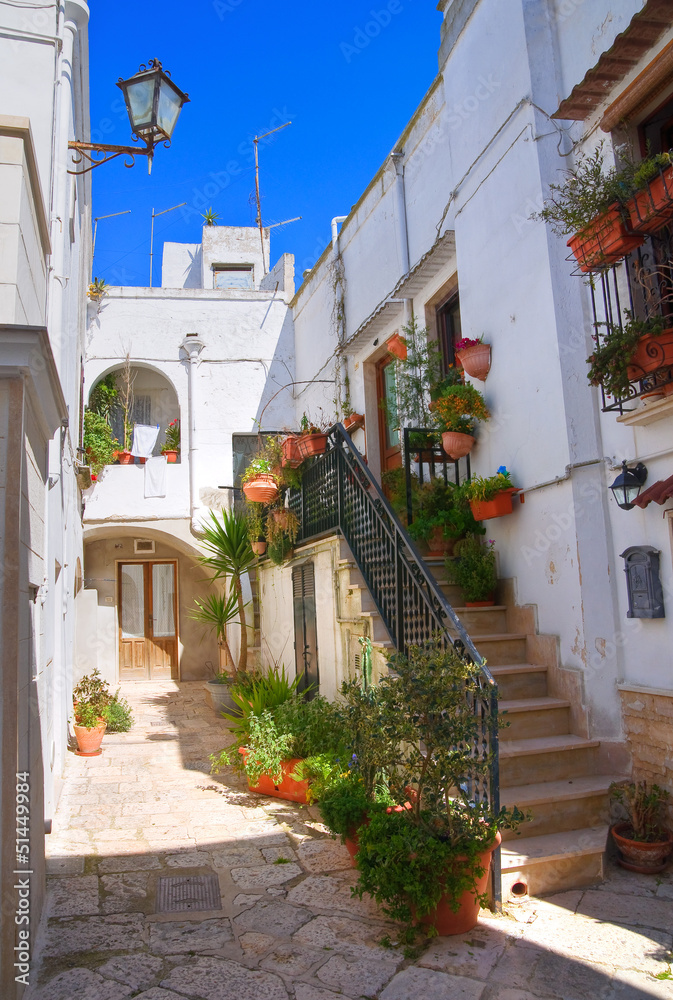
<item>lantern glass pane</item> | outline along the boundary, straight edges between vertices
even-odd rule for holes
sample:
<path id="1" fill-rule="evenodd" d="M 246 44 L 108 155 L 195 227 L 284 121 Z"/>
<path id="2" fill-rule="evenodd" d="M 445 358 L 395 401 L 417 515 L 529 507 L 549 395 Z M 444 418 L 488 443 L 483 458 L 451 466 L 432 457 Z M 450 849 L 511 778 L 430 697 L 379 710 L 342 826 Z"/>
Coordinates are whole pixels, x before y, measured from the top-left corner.
<path id="1" fill-rule="evenodd" d="M 142 79 L 135 82 L 129 82 L 127 86 L 127 99 L 131 112 L 132 126 L 134 130 L 140 126 L 150 124 L 152 120 L 152 112 L 155 78 L 154 76 L 148 79 Z"/>
<path id="2" fill-rule="evenodd" d="M 158 127 L 170 138 L 176 124 L 182 105 L 182 97 L 165 78 L 160 83 L 160 93 L 158 105 L 157 122 Z"/>

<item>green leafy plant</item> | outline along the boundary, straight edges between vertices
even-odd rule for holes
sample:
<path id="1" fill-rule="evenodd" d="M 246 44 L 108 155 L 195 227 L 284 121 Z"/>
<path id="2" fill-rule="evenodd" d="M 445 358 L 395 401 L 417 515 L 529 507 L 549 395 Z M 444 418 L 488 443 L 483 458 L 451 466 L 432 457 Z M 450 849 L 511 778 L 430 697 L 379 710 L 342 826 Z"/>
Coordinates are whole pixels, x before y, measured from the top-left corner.
<path id="1" fill-rule="evenodd" d="M 668 790 L 656 784 L 649 784 L 644 781 L 625 783 L 613 783 L 610 788 L 613 799 L 624 808 L 631 831 L 629 839 L 646 843 L 656 843 L 666 839 L 667 835 L 665 812 L 670 796 Z"/>
<path id="2" fill-rule="evenodd" d="M 88 729 L 97 728 L 101 723 L 102 715 L 97 712 L 93 705 L 89 704 L 83 704 L 77 707 L 75 715 L 75 724 Z"/>
<path id="3" fill-rule="evenodd" d="M 231 696 L 238 708 L 235 712 L 223 713 L 224 718 L 231 724 L 231 728 L 237 736 L 239 745 L 243 745 L 247 739 L 249 719 L 252 715 L 259 716 L 266 710 L 273 710 L 293 697 L 302 681 L 303 674 L 298 675 L 291 681 L 283 665 L 280 669 L 276 666 L 265 675 L 257 675 L 251 680 L 237 680 L 231 687 Z"/>
<path id="4" fill-rule="evenodd" d="M 114 371 L 109 373 L 96 383 L 89 396 L 89 402 L 88 409 L 104 418 L 107 423 L 110 424 L 111 413 L 117 401 L 118 394 L 117 381 L 117 375 Z"/>
<path id="5" fill-rule="evenodd" d="M 417 494 L 417 500 L 413 509 L 413 520 L 408 529 L 412 539 L 427 541 L 438 528 L 444 539 L 459 539 L 470 533 L 483 533 L 485 529 L 481 528 L 475 520 L 471 510 L 460 488 L 451 483 L 445 483 L 442 477 L 435 477 L 420 485 Z"/>
<path id="6" fill-rule="evenodd" d="M 220 594 L 211 594 L 202 599 L 198 597 L 194 599 L 195 608 L 191 611 L 189 617 L 203 626 L 205 630 L 216 632 L 218 644 L 224 648 L 228 657 L 228 663 L 233 661 L 227 637 L 227 625 L 239 617 L 239 607 L 238 594 L 233 587 L 228 593 Z"/>
<path id="7" fill-rule="evenodd" d="M 480 477 L 476 476 L 462 485 L 461 490 L 464 497 L 469 501 L 487 501 L 491 500 L 500 493 L 507 489 L 512 488 L 512 484 L 510 474 L 505 471 L 490 477 Z"/>
<path id="8" fill-rule="evenodd" d="M 531 217 L 548 223 L 557 235 L 571 235 L 582 232 L 599 216 L 603 214 L 616 201 L 622 203 L 627 200 L 633 189 L 629 176 L 633 171 L 621 172 L 614 168 L 604 169 L 604 145 L 602 141 L 591 154 L 579 154 L 574 168 L 568 171 L 563 183 L 550 185 L 550 196 L 542 210 Z"/>
<path id="9" fill-rule="evenodd" d="M 292 545 L 296 540 L 299 529 L 299 521 L 297 516 L 291 509 L 284 507 L 274 507 L 270 511 L 266 521 L 266 539 L 270 546 L 282 539 L 287 539 Z"/>
<path id="10" fill-rule="evenodd" d="M 473 535 L 469 535 L 455 544 L 456 559 L 446 559 L 447 580 L 461 587 L 464 601 L 476 602 L 490 599 L 496 587 L 497 579 L 494 540 L 484 541 Z"/>
<path id="11" fill-rule="evenodd" d="M 294 740 L 293 735 L 279 733 L 270 710 L 266 709 L 259 715 L 250 715 L 247 724 L 248 728 L 244 755 L 239 753 L 237 748 L 226 748 L 210 758 L 213 763 L 213 773 L 217 773 L 221 767 L 233 763 L 243 769 L 251 785 L 257 784 L 262 775 L 267 774 L 277 785 L 283 779 L 283 763 L 290 758 Z"/>
<path id="12" fill-rule="evenodd" d="M 359 828 L 359 852 L 356 859 L 359 876 L 354 892 L 373 896 L 391 918 L 407 923 L 407 939 L 413 938 L 415 924 L 434 909 L 444 893 L 451 908 L 457 911 L 464 890 L 478 895 L 477 880 L 483 872 L 479 855 L 493 844 L 499 827 L 515 827 L 525 818 L 518 810 L 494 812 L 486 801 L 476 799 L 470 789 L 489 780 L 490 754 L 475 754 L 473 748 L 482 744 L 481 720 L 473 711 L 473 701 L 480 698 L 479 680 L 472 665 L 463 661 L 455 648 L 444 649 L 439 640 L 410 648 L 407 656 L 396 654 L 389 659 L 393 673 L 381 681 L 386 734 L 395 738 L 398 756 L 389 773 L 390 790 L 395 800 L 409 805 L 387 810 L 379 806 L 369 811 L 369 824 Z"/>
<path id="13" fill-rule="evenodd" d="M 76 705 L 76 717 L 87 706 L 91 706 L 98 716 L 102 716 L 103 709 L 108 705 L 112 697 L 108 684 L 102 678 L 99 671 L 96 667 L 90 674 L 83 676 L 73 690 L 73 698 Z"/>
<path id="14" fill-rule="evenodd" d="M 114 462 L 115 451 L 119 449 L 119 443 L 114 437 L 109 424 L 103 416 L 88 408 L 84 413 L 83 446 L 92 472 L 97 475 L 103 467 Z"/>
<path id="15" fill-rule="evenodd" d="M 121 410 L 123 429 L 123 449 L 129 452 L 132 446 L 133 430 L 133 422 L 132 418 L 135 398 L 134 393 L 134 385 L 136 376 L 131 363 L 130 354 L 128 350 L 123 361 L 123 365 L 117 377 L 117 401 Z"/>
<path id="16" fill-rule="evenodd" d="M 102 716 L 106 721 L 108 733 L 124 732 L 128 732 L 131 728 L 133 724 L 133 714 L 130 706 L 127 700 L 120 696 L 118 691 L 103 709 Z"/>
<path id="17" fill-rule="evenodd" d="M 245 514 L 248 536 L 251 543 L 254 542 L 264 540 L 265 534 L 265 519 L 264 514 L 265 506 L 264 504 L 245 500 Z"/>
<path id="18" fill-rule="evenodd" d="M 666 151 L 652 155 L 649 155 L 633 168 L 632 185 L 635 191 L 645 189 L 653 178 L 659 175 L 661 170 L 665 170 L 672 165 L 673 160 L 670 152 Z"/>
<path id="19" fill-rule="evenodd" d="M 436 341 L 428 339 L 428 332 L 426 328 L 420 328 L 416 319 L 412 318 L 411 322 L 402 328 L 407 347 L 407 356 L 405 360 L 399 359 L 394 360 L 395 369 L 396 395 L 395 413 L 389 415 L 401 426 L 411 426 L 419 428 L 428 428 L 433 426 L 430 410 L 430 403 L 439 393 L 444 380 L 442 369 L 441 349 Z"/>
<path id="20" fill-rule="evenodd" d="M 162 454 L 168 451 L 180 452 L 180 444 L 181 440 L 180 427 L 180 420 L 177 418 L 169 423 L 165 431 L 165 442 L 161 449 Z"/>
<path id="21" fill-rule="evenodd" d="M 664 320 L 658 316 L 642 321 L 636 320 L 629 311 L 625 311 L 627 319 L 621 327 L 613 324 L 606 324 L 608 332 L 601 340 L 597 332 L 593 338 L 596 345 L 592 354 L 586 359 L 590 367 L 587 377 L 590 384 L 595 386 L 602 385 L 607 394 L 616 397 L 627 395 L 629 388 L 629 380 L 627 370 L 630 360 L 642 337 L 648 334 L 657 337 L 664 331 Z"/>
<path id="22" fill-rule="evenodd" d="M 104 280 L 94 277 L 93 281 L 89 284 L 87 294 L 89 298 L 93 301 L 99 302 L 104 297 L 109 294 L 109 287 Z"/>
<path id="23" fill-rule="evenodd" d="M 434 422 L 441 433 L 449 431 L 469 434 L 473 433 L 475 425 L 478 420 L 485 421 L 490 418 L 490 413 L 486 405 L 483 395 L 470 383 L 452 385 L 443 390 L 442 395 L 433 403 L 433 410 Z"/>
<path id="24" fill-rule="evenodd" d="M 293 543 L 289 537 L 285 534 L 275 537 L 272 542 L 268 544 L 267 553 L 271 562 L 275 565 L 280 565 L 288 559 L 293 551 Z"/>
<path id="25" fill-rule="evenodd" d="M 218 516 L 214 511 L 210 511 L 210 520 L 203 525 L 203 545 L 207 553 L 200 561 L 215 573 L 213 579 L 228 578 L 231 588 L 235 592 L 238 605 L 238 618 L 241 628 L 240 650 L 237 669 L 244 671 L 247 669 L 248 627 L 245 616 L 245 606 L 241 578 L 256 559 L 250 545 L 245 516 L 235 510 L 228 511 L 224 510 Z"/>
<path id="26" fill-rule="evenodd" d="M 215 212 L 210 206 L 205 213 L 202 213 L 202 218 L 204 219 L 206 226 L 215 226 L 219 217 L 219 213 Z"/>
<path id="27" fill-rule="evenodd" d="M 362 825 L 371 805 L 366 793 L 363 779 L 357 772 L 350 769 L 339 773 L 323 791 L 320 797 L 320 808 L 323 821 L 333 835 L 340 837 L 342 842 Z"/>
<path id="28" fill-rule="evenodd" d="M 272 465 L 269 459 L 263 456 L 259 456 L 252 459 L 246 468 L 242 476 L 242 484 L 247 483 L 261 475 L 270 475 L 275 477 Z"/>

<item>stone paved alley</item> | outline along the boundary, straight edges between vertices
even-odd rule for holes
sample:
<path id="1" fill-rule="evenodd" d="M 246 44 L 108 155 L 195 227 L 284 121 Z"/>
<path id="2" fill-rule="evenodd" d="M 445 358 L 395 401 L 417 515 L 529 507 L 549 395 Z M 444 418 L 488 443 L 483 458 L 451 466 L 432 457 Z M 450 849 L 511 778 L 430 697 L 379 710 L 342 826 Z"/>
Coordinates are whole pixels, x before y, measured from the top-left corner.
<path id="1" fill-rule="evenodd" d="M 207 705 L 201 682 L 125 686 L 122 692 L 132 704 L 137 722 L 130 733 L 106 736 L 102 757 L 87 760 L 69 754 L 65 787 L 48 841 L 48 918 L 42 932 L 29 1000 L 121 1000 L 128 997 L 158 1000 L 334 1000 L 338 997 L 422 1000 L 631 1000 L 673 997 L 673 980 L 654 978 L 668 970 L 673 942 L 673 872 L 649 879 L 613 867 L 605 884 L 515 906 L 500 918 L 485 912 L 477 929 L 462 937 L 437 939 L 413 962 L 378 943 L 386 933 L 394 941 L 395 927 L 385 922 L 371 902 L 351 899 L 350 886 L 354 879 L 347 852 L 321 826 L 318 810 L 253 795 L 232 772 L 210 777 L 207 755 L 229 741 L 226 728 Z M 219 878 L 221 909 L 190 913 L 155 913 L 159 877 L 214 874 Z"/>

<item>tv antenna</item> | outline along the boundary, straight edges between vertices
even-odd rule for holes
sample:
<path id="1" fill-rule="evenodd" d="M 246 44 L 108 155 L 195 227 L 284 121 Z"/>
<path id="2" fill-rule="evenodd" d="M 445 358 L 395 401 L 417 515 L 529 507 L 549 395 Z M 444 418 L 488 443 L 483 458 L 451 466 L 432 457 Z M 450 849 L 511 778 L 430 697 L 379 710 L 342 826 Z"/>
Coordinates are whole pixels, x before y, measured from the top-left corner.
<path id="1" fill-rule="evenodd" d="M 258 144 L 261 140 L 293 124 L 289 121 L 259 136 L 255 136 L 253 140 L 255 157 L 255 179 L 256 201 L 257 212 L 256 223 L 259 229 L 260 235 L 262 256 L 263 274 L 267 273 L 265 254 L 263 229 L 260 194 L 259 175 L 259 167 Z M 275 223 L 267 228 L 273 228 L 277 226 L 281 226 L 295 221 L 299 221 L 302 217 L 296 217 L 279 223 Z"/>

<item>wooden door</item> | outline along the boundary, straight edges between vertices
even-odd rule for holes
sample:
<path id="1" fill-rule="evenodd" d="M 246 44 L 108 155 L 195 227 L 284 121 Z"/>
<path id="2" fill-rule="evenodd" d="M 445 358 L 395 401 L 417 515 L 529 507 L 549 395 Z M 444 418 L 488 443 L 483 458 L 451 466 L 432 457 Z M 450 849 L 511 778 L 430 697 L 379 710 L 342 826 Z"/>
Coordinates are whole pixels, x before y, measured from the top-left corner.
<path id="1" fill-rule="evenodd" d="M 119 565 L 120 651 L 120 680 L 166 680 L 178 678 L 176 564 L 170 561 L 153 562 L 123 563 Z"/>
<path id="2" fill-rule="evenodd" d="M 318 694 L 319 684 L 314 567 L 312 562 L 292 569 L 295 645 L 295 663 L 297 674 L 303 672 L 303 679 L 299 687 L 303 691 L 310 685 L 314 686 L 308 697 L 311 698 Z"/>
<path id="3" fill-rule="evenodd" d="M 379 419 L 379 434 L 381 465 L 382 472 L 401 466 L 402 460 L 400 442 L 399 421 L 397 411 L 397 398 L 395 364 L 395 357 L 389 356 L 376 363 L 377 400 Z"/>

